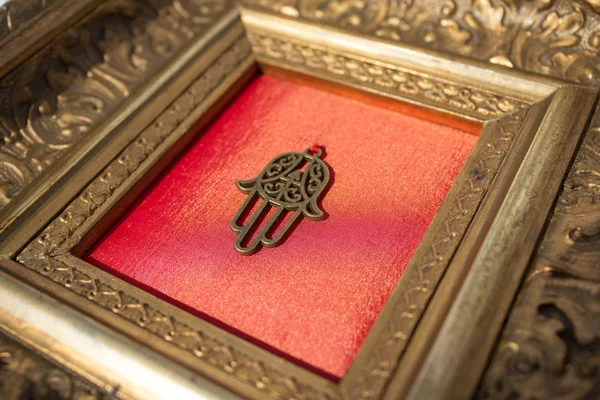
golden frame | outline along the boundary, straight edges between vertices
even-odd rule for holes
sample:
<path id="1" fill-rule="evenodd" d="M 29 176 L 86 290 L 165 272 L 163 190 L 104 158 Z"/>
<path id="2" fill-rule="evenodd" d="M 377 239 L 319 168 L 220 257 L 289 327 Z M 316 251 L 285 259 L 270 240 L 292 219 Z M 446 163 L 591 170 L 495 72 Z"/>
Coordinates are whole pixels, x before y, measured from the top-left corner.
<path id="1" fill-rule="evenodd" d="M 597 130 L 597 120 L 588 128 L 597 100 L 598 89 L 378 38 L 347 28 L 345 21 L 318 21 L 300 14 L 300 8 L 268 1 L 244 5 L 241 22 L 237 9 L 228 3 L 212 2 L 193 11 L 178 0 L 130 3 L 109 0 L 83 16 L 71 32 L 60 34 L 47 47 L 0 79 L 10 96 L 24 96 L 0 124 L 10 139 L 2 154 L 24 177 L 20 188 L 11 180 L 1 217 L 0 250 L 0 287 L 63 321 L 84 321 L 97 337 L 106 337 L 113 348 L 129 349 L 127 358 L 147 363 L 158 374 L 176 370 L 188 378 L 168 381 L 174 393 L 183 387 L 197 395 L 228 396 L 209 380 L 247 398 L 363 399 L 394 398 L 467 398 L 475 393 L 523 277 L 535 255 L 563 181 L 584 135 Z M 76 255 L 94 240 L 196 133 L 257 70 L 257 65 L 282 69 L 429 111 L 441 118 L 483 125 L 481 136 L 347 374 L 337 384 L 224 331 L 82 261 Z M 52 327 L 36 325 L 35 318 L 13 309 L 0 315 L 0 328 L 7 336 L 6 343 L 21 342 L 30 358 L 63 365 L 62 379 L 68 380 L 68 397 L 75 397 L 75 386 L 97 397 L 138 398 L 159 394 L 161 388 L 100 364 L 101 353 L 82 358 L 84 342 L 66 343 L 51 337 Z M 70 80 L 47 83 L 57 65 L 87 72 Z M 100 99 L 92 115 L 86 105 L 68 102 L 91 94 Z M 116 31 L 117 42 L 104 46 L 96 35 L 114 39 L 108 27 Z M 81 128 L 73 137 L 64 138 L 65 126 Z M 46 119 L 63 121 L 63 126 L 35 122 Z M 23 124 L 17 105 L 30 111 Z M 43 167 L 31 169 L 32 159 L 44 161 Z M 39 304 L 41 298 L 55 305 L 51 310 Z M 33 381 L 44 375 L 34 368 Z M 56 107 L 43 108 L 50 98 Z M 168 43 L 158 40 L 167 31 Z M 89 56 L 91 48 L 101 57 Z M 74 49 L 68 58 L 65 49 Z"/>

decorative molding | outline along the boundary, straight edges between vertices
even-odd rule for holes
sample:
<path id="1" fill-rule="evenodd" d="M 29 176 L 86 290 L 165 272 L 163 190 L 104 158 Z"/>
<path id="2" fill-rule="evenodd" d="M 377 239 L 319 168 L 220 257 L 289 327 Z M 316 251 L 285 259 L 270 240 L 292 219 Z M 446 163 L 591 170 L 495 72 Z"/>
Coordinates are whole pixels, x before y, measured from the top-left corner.
<path id="1" fill-rule="evenodd" d="M 11 35 L 30 26 L 34 20 L 48 10 L 60 3 L 58 0 L 9 0 L 0 7 L 0 49 L 5 40 L 8 40 Z"/>
<path id="2" fill-rule="evenodd" d="M 409 99 L 462 114 L 472 115 L 484 119 L 491 119 L 512 112 L 526 105 L 522 101 L 478 88 L 459 84 L 430 75 L 421 74 L 394 66 L 352 55 L 340 53 L 334 49 L 280 37 L 275 37 L 267 33 L 253 31 L 248 34 L 254 53 L 270 62 L 283 63 L 292 68 L 306 70 L 351 84 L 374 88 L 402 98 Z"/>
<path id="3" fill-rule="evenodd" d="M 3 400 L 77 400 L 81 399 L 94 400 L 114 400 L 121 398 L 117 392 L 108 393 L 102 388 L 95 385 L 61 365 L 50 361 L 45 357 L 14 339 L 7 333 L 0 329 L 0 391 Z"/>
<path id="4" fill-rule="evenodd" d="M 600 3 L 596 0 L 455 0 L 349 1 L 327 0 L 243 0 L 245 5 L 295 18 L 328 25 L 381 39 L 399 42 L 466 56 L 496 64 L 512 67 L 577 82 L 600 85 Z"/>
<path id="5" fill-rule="evenodd" d="M 114 279 L 108 280 L 90 270 L 84 270 L 67 261 L 69 251 L 83 236 L 88 225 L 86 221 L 105 205 L 112 195 L 186 117 L 251 50 L 245 38 L 240 40 L 230 49 L 194 83 L 100 174 L 66 208 L 17 258 L 22 264 L 83 297 L 133 323 L 174 346 L 192 354 L 202 361 L 229 374 L 232 378 L 260 389 L 273 398 L 335 399 L 342 395 L 338 391 L 318 389 L 302 378 L 280 371 L 278 367 L 251 356 L 243 347 L 230 341 L 225 337 L 214 337 L 201 329 L 194 328 L 193 317 L 189 322 L 162 310 L 159 302 L 147 303 L 138 299 L 126 283 L 115 284 Z M 439 230 L 430 242 L 428 250 L 422 257 L 413 260 L 414 268 L 408 268 L 402 280 L 409 288 L 391 302 L 393 316 L 376 339 L 377 347 L 372 348 L 356 379 L 344 388 L 344 395 L 350 398 L 378 398 L 403 353 L 416 325 L 458 245 L 522 124 L 527 111 L 525 107 L 515 105 L 512 112 L 499 120 L 490 122 L 487 142 L 477 156 L 456 196 L 454 205 L 438 224 Z"/>
<path id="6" fill-rule="evenodd" d="M 231 3 L 207 0 L 176 0 L 154 1 L 113 0 L 101 5 L 87 21 L 60 36 L 45 50 L 0 81 L 0 209 L 5 206 L 28 184 L 56 161 L 64 151 L 84 136 L 112 112 L 176 54 L 186 44 L 205 31 L 232 7 Z M 4 6 L 13 6 L 13 1 Z"/>
<path id="7" fill-rule="evenodd" d="M 249 37 L 258 57 L 362 88 L 373 88 L 407 99 L 485 119 L 505 117 L 488 125 L 490 136 L 457 188 L 455 200 L 439 217 L 441 222 L 400 281 L 403 286 L 392 295 L 389 319 L 382 325 L 358 370 L 342 381 L 342 393 L 334 386 L 314 385 L 315 378 L 307 372 L 296 375 L 278 364 L 266 361 L 240 341 L 209 333 L 195 317 L 176 316 L 157 299 L 145 300 L 139 290 L 90 266 L 70 262 L 68 252 L 81 239 L 97 215 L 111 206 L 115 191 L 126 189 L 133 173 L 148 164 L 153 153 L 251 51 L 243 37 L 226 51 L 129 145 L 17 256 L 20 263 L 68 290 L 122 318 L 127 327 L 143 329 L 164 343 L 196 357 L 199 362 L 225 373 L 236 386 L 259 391 L 272 398 L 318 400 L 345 398 L 381 398 L 431 297 L 507 153 L 527 111 L 521 101 L 326 48 L 256 32 Z M 51 47 L 0 82 L 0 209 L 82 137 L 117 109 L 121 103 L 227 9 L 220 2 L 209 0 L 111 0 L 81 26 L 61 36 Z M 565 397 L 585 397 L 597 393 L 598 329 L 588 323 L 599 318 L 598 242 L 600 235 L 600 212 L 598 186 L 600 154 L 600 124 L 598 115 L 570 174 L 531 275 L 509 321 L 508 328 L 479 391 L 480 398 L 565 393 Z M 600 48 L 596 0 L 583 1 L 549 0 L 434 0 L 387 2 L 300 0 L 248 1 L 294 18 L 302 18 L 381 37 L 483 59 L 487 61 L 577 81 L 598 84 L 598 53 L 591 50 Z"/>
<path id="8" fill-rule="evenodd" d="M 206 98 L 251 52 L 249 44 L 245 37 L 240 37 L 217 58 L 203 74 L 199 77 L 153 121 L 140 133 L 136 139 L 123 150 L 117 158 L 112 161 L 96 179 L 91 182 L 75 200 L 68 205 L 59 218 L 55 219 L 42 233 L 38 238 L 25 248 L 18 258 L 22 260 L 60 255 L 61 246 L 76 233 L 86 220 L 92 216 L 98 208 L 110 198 L 116 189 L 120 187 L 133 172 L 137 170 L 153 151 L 166 139 L 170 136 L 184 119 L 198 106 L 203 102 Z"/>
<path id="9" fill-rule="evenodd" d="M 147 158 L 177 127 L 251 52 L 247 38 L 241 37 L 229 48 L 177 99 L 140 134 L 77 198 L 18 256 L 18 260 L 29 268 L 47 277 L 55 282 L 129 321 L 176 347 L 192 354 L 199 360 L 227 373 L 234 379 L 258 389 L 273 398 L 282 399 L 298 398 L 309 400 L 324 400 L 333 399 L 332 395 L 316 390 L 299 378 L 286 375 L 276 366 L 270 366 L 254 358 L 232 344 L 194 328 L 154 306 L 143 302 L 123 290 L 115 289 L 113 283 L 93 276 L 60 260 L 60 256 L 69 250 L 68 241 L 78 236 L 84 222 L 94 214 Z"/>
<path id="10" fill-rule="evenodd" d="M 477 155 L 475 164 L 469 167 L 469 176 L 461 185 L 452 207 L 439 225 L 440 229 L 427 244 L 427 251 L 414 257 L 404 273 L 401 283 L 405 285 L 398 289 L 388 302 L 392 307 L 383 327 L 373 339 L 374 346 L 367 349 L 368 353 L 358 372 L 354 372 L 351 381 L 345 387 L 348 399 L 374 399 L 379 398 L 389 378 L 393 373 L 428 303 L 450 262 L 467 229 L 522 125 L 527 111 L 522 110 L 493 123 L 489 128 L 493 133 L 485 144 L 481 153 Z"/>
<path id="11" fill-rule="evenodd" d="M 189 323 L 162 310 L 159 302 L 147 303 L 139 300 L 124 282 L 117 287 L 114 278 L 107 282 L 102 276 L 80 268 L 66 260 L 65 256 L 85 233 L 86 221 L 105 205 L 112 195 L 168 136 L 178 125 L 251 51 L 246 39 L 241 39 L 228 50 L 133 142 L 94 179 L 39 236 L 26 247 L 18 257 L 18 261 L 55 282 L 148 331 L 162 340 L 194 355 L 200 360 L 229 374 L 232 378 L 258 388 L 274 398 L 334 399 L 340 396 L 339 392 L 317 389 L 303 379 L 280 371 L 278 367 L 252 357 L 240 346 L 223 337 L 214 337 L 194 327 L 193 318 Z M 430 242 L 428 251 L 421 257 L 414 260 L 415 267 L 407 269 L 403 282 L 408 282 L 409 289 L 393 300 L 393 317 L 377 339 L 377 348 L 373 349 L 362 369 L 360 377 L 344 389 L 350 398 L 361 397 L 374 398 L 378 396 L 402 354 L 417 322 L 451 258 L 520 128 L 527 110 L 522 109 L 489 124 L 487 142 L 481 149 L 456 195 L 454 206 L 444 214 L 437 233 Z"/>
<path id="12" fill-rule="evenodd" d="M 495 350 L 476 397 L 484 399 L 529 398 L 590 399 L 600 395 L 600 287 L 600 270 L 598 264 L 600 257 L 600 109 L 598 109 L 567 178 L 553 215 L 531 267 L 530 272 L 510 315 L 502 337 Z"/>

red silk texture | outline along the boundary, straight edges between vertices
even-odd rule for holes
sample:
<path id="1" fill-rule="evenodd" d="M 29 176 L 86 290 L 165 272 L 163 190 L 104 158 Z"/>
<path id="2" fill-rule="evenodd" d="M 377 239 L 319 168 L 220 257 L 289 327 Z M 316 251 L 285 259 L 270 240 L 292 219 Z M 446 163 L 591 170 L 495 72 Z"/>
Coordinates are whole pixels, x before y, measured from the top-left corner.
<path id="1" fill-rule="evenodd" d="M 269 76 L 262 76 L 255 79 L 190 146 L 86 256 L 89 261 L 199 315 L 204 316 L 293 360 L 297 360 L 336 378 L 343 376 L 403 271 L 473 146 L 477 138 L 467 133 L 315 88 Z M 254 178 L 270 160 L 278 154 L 310 148 L 315 143 L 325 146 L 324 160 L 332 170 L 331 185 L 321 204 L 329 218 L 322 221 L 302 220 L 284 244 L 274 248 L 264 248 L 252 256 L 238 255 L 233 246 L 235 235 L 230 229 L 230 221 L 247 196 L 236 189 L 236 180 Z"/>

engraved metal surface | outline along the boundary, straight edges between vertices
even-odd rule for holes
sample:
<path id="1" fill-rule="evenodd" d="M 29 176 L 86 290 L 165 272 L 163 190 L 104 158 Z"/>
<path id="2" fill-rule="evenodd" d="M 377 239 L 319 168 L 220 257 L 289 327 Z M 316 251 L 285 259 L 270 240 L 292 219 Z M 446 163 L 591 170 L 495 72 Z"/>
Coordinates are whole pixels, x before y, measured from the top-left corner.
<path id="1" fill-rule="evenodd" d="M 108 208 L 115 204 L 115 193 L 121 193 L 132 184 L 131 175 L 139 176 L 137 169 L 145 170 L 148 159 L 152 159 L 162 137 L 163 124 L 154 123 L 99 175 L 92 182 L 19 256 L 18 260 L 28 268 L 48 278 L 65 289 L 82 296 L 81 302 L 91 302 L 109 311 L 122 321 L 122 328 L 133 334 L 132 325 L 152 334 L 155 339 L 171 346 L 173 356 L 189 354 L 198 360 L 197 367 L 209 371 L 213 369 L 227 373 L 226 385 L 238 385 L 243 381 L 244 393 L 252 393 L 258 386 L 259 392 L 278 399 L 287 396 L 302 396 L 308 399 L 361 398 L 379 398 L 405 349 L 412 332 L 469 225 L 519 131 L 527 109 L 488 124 L 478 150 L 465 167 L 431 227 L 430 231 L 417 251 L 396 295 L 390 299 L 388 310 L 392 315 L 383 319 L 378 326 L 378 334 L 373 335 L 374 347 L 365 348 L 366 359 L 357 360 L 339 387 L 297 366 L 283 365 L 265 350 L 258 351 L 249 343 L 241 342 L 225 332 L 214 332 L 211 327 L 194 316 L 178 314 L 161 301 L 107 274 L 69 254 L 71 250 Z M 188 103 L 178 100 L 164 116 L 177 115 L 183 110 L 175 106 Z M 205 76 L 212 77 L 214 73 L 210 72 Z"/>
<path id="2" fill-rule="evenodd" d="M 45 11 L 61 2 L 58 0 L 0 0 L 0 49 L 11 34 L 14 34 L 30 26 L 33 21 Z"/>
<path id="3" fill-rule="evenodd" d="M 46 278 L 61 297 L 65 292 L 78 297 L 75 303 L 82 307 L 92 307 L 89 312 L 100 315 L 96 308 L 102 308 L 102 317 L 122 331 L 159 349 L 203 374 L 208 374 L 227 387 L 234 387 L 250 397 L 325 399 L 350 398 L 381 398 L 404 352 L 415 328 L 472 220 L 494 182 L 506 156 L 511 153 L 513 140 L 519 137 L 524 115 L 532 114 L 527 107 L 503 114 L 503 118 L 487 123 L 476 151 L 468 162 L 430 228 L 430 232 L 421 244 L 395 295 L 386 306 L 387 312 L 377 327 L 370 346 L 365 347 L 365 355 L 356 361 L 339 386 L 298 366 L 287 363 L 265 350 L 260 349 L 191 315 L 175 310 L 164 302 L 84 262 L 70 253 L 100 219 L 135 182 L 144 177 L 144 171 L 161 156 L 157 153 L 169 136 L 164 130 L 176 129 L 182 113 L 192 107 L 189 99 L 198 95 L 198 91 L 189 90 L 155 121 L 117 158 L 106 159 L 109 167 L 90 176 L 91 181 L 41 233 L 28 243 L 17 259 L 27 267 L 27 273 Z M 226 79 L 228 62 L 212 69 L 203 80 Z M 224 58 L 238 60 L 239 50 Z M 538 110 L 531 118 L 543 117 L 543 110 Z M 525 135 L 533 134 L 531 126 Z"/>
<path id="4" fill-rule="evenodd" d="M 600 159 L 600 107 L 587 131 L 580 149 L 567 178 L 550 222 L 519 295 L 509 317 L 507 324 L 480 385 L 476 399 L 535 398 L 582 399 L 595 399 L 600 397 Z"/>
<path id="5" fill-rule="evenodd" d="M 415 73 L 407 69 L 399 68 L 392 65 L 382 65 L 376 60 L 340 52 L 327 46 L 287 38 L 265 32 L 253 30 L 248 35 L 253 50 L 262 61 L 313 73 L 317 76 L 338 80 L 343 84 L 358 85 L 387 93 L 392 96 L 401 96 L 405 101 L 409 99 L 413 101 L 484 120 L 492 119 L 521 108 L 526 104 L 522 100 L 471 85 L 460 84 L 440 77 Z"/>
<path id="6" fill-rule="evenodd" d="M 49 46 L 0 81 L 0 211 L 37 177 L 47 170 L 75 143 L 91 134 L 92 130 L 127 100 L 135 96 L 145 82 L 150 79 L 188 44 L 199 37 L 224 14 L 232 8 L 231 3 L 190 0 L 140 1 L 122 0 L 105 2 L 84 22 L 61 35 Z M 199 3 L 206 3 L 202 8 Z"/>
<path id="7" fill-rule="evenodd" d="M 90 382 L 72 371 L 66 369 L 63 365 L 57 364 L 38 352 L 20 342 L 0 328 L 0 395 L 3 400 L 76 400 L 82 399 L 91 400 L 114 400 L 121 398 L 116 392 L 108 393 L 102 388 Z"/>
<path id="8" fill-rule="evenodd" d="M 361 1 L 311 0 L 243 0 L 244 5 L 290 17 L 323 24 L 362 35 L 367 35 L 383 40 L 405 43 L 428 49 L 433 49 L 466 56 L 491 63 L 552 76 L 576 82 L 600 85 L 600 2 L 596 0 L 412 0 L 393 1 L 385 0 Z"/>
<path id="9" fill-rule="evenodd" d="M 320 208 L 318 202 L 329 181 L 330 175 L 329 168 L 320 158 L 323 152 L 320 147 L 314 155 L 309 148 L 303 153 L 295 152 L 285 153 L 273 158 L 256 178 L 237 181 L 237 187 L 248 196 L 232 220 L 231 227 L 238 235 L 234 242 L 234 247 L 239 253 L 249 255 L 257 251 L 260 245 L 268 247 L 273 247 L 281 244 L 293 225 L 303 216 L 312 220 L 320 220 L 326 216 Z M 275 208 L 275 212 L 264 225 L 260 224 L 261 218 L 268 214 L 271 208 Z M 261 203 L 252 215 L 248 215 L 257 202 Z M 292 215 L 286 220 L 288 214 Z M 243 222 L 245 216 L 247 221 Z"/>

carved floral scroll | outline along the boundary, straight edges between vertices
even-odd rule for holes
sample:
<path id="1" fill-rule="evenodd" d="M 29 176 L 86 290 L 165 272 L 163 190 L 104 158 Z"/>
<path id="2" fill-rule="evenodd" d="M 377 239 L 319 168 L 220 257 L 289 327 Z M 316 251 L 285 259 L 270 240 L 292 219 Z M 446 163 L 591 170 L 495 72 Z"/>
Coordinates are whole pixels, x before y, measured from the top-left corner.
<path id="1" fill-rule="evenodd" d="M 209 0 L 148 0 L 144 1 L 116 0 L 107 2 L 85 22 L 62 35 L 47 49 L 0 81 L 0 208 L 4 207 L 28 184 L 56 161 L 61 154 L 112 112 L 139 88 L 141 84 L 161 68 L 186 44 L 216 21 L 218 16 L 230 9 L 231 3 Z"/>
<path id="2" fill-rule="evenodd" d="M 327 24 L 382 39 L 400 42 L 462 55 L 509 67 L 513 67 L 578 82 L 600 85 L 600 2 L 596 0 L 383 0 L 366 1 L 362 0 L 341 1 L 320 0 L 245 0 L 244 4 L 265 9 L 291 17 Z"/>

